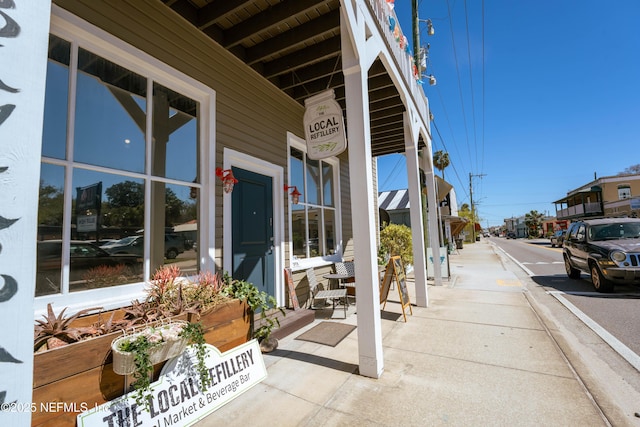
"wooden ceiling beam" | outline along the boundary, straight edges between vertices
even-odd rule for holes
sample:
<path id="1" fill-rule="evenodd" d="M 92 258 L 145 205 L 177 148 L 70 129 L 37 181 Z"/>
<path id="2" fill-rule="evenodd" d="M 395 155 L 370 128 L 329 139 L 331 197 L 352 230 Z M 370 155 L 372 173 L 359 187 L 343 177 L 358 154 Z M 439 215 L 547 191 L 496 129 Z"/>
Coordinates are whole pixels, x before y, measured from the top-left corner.
<path id="1" fill-rule="evenodd" d="M 256 62 L 264 60 L 269 57 L 286 51 L 290 51 L 294 48 L 299 47 L 304 48 L 306 43 L 316 37 L 333 33 L 340 30 L 340 14 L 338 9 L 331 12 L 305 24 L 298 26 L 269 39 L 246 50 L 246 62 L 250 65 Z"/>

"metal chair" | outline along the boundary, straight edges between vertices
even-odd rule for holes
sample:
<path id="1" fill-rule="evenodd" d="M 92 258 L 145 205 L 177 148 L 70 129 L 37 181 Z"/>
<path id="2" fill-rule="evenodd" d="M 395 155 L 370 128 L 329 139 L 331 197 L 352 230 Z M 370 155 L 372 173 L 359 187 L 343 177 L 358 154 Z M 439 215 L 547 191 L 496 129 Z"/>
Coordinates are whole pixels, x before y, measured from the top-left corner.
<path id="1" fill-rule="evenodd" d="M 337 274 L 343 274 L 348 277 L 341 281 L 341 286 L 347 289 L 347 296 L 355 298 L 356 294 L 355 271 L 354 261 L 347 261 L 343 262 L 335 262 L 335 269 Z"/>
<path id="2" fill-rule="evenodd" d="M 324 290 L 319 288 L 319 284 L 316 277 L 314 268 L 306 269 L 306 273 L 309 285 L 310 293 L 310 308 L 315 310 L 314 303 L 315 300 L 323 300 L 324 303 L 329 299 L 332 303 L 335 312 L 336 302 L 342 298 L 343 302 L 345 318 L 347 317 L 347 292 L 346 288 Z"/>

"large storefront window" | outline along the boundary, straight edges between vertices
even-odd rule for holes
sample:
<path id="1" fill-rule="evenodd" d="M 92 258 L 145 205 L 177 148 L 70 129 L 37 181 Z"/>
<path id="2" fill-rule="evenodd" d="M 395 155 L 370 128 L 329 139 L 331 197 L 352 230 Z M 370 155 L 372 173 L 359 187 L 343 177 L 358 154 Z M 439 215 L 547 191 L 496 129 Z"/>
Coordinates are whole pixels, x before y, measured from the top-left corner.
<path id="1" fill-rule="evenodd" d="M 303 150 L 292 147 L 290 153 L 290 163 L 289 167 L 291 184 L 297 187 L 302 193 L 298 204 L 290 204 L 291 214 L 291 238 L 293 249 L 293 256 L 298 259 L 326 256 L 336 253 L 336 208 L 334 204 L 335 179 L 334 172 L 335 166 L 327 161 L 312 160 L 308 158 Z"/>
<path id="2" fill-rule="evenodd" d="M 56 35 L 50 35 L 40 184 L 36 296 L 68 293 L 146 281 L 161 266 L 175 262 L 185 274 L 198 273 L 198 213 L 200 137 L 199 133 L 200 107 L 198 102 L 137 71 L 133 71 Z"/>

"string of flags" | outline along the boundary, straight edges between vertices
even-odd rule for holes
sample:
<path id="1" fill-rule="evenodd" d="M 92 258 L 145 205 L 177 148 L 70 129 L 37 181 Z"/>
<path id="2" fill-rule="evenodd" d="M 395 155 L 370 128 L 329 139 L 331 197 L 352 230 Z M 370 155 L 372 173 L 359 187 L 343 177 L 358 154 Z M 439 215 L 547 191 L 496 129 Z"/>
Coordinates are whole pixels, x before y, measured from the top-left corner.
<path id="1" fill-rule="evenodd" d="M 399 45 L 402 50 L 408 55 L 412 64 L 412 69 L 414 77 L 416 80 L 417 84 L 422 85 L 423 83 L 419 74 L 418 68 L 415 62 L 415 59 L 411 53 L 407 37 L 403 34 L 401 29 L 397 21 L 394 11 L 394 4 L 395 0 L 385 0 L 387 6 L 389 10 L 389 29 L 392 33 L 396 41 Z"/>

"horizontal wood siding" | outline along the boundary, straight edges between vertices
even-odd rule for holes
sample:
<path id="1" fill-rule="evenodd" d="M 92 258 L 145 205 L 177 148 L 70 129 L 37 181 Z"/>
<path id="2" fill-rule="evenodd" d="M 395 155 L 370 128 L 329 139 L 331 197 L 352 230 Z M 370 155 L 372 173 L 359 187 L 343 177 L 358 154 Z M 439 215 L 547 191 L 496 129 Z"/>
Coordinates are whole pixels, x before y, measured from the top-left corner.
<path id="1" fill-rule="evenodd" d="M 352 260 L 354 256 L 352 220 L 351 201 L 351 194 L 349 172 L 348 149 L 339 156 L 340 162 L 340 193 L 342 229 L 343 251 L 343 259 Z"/>

